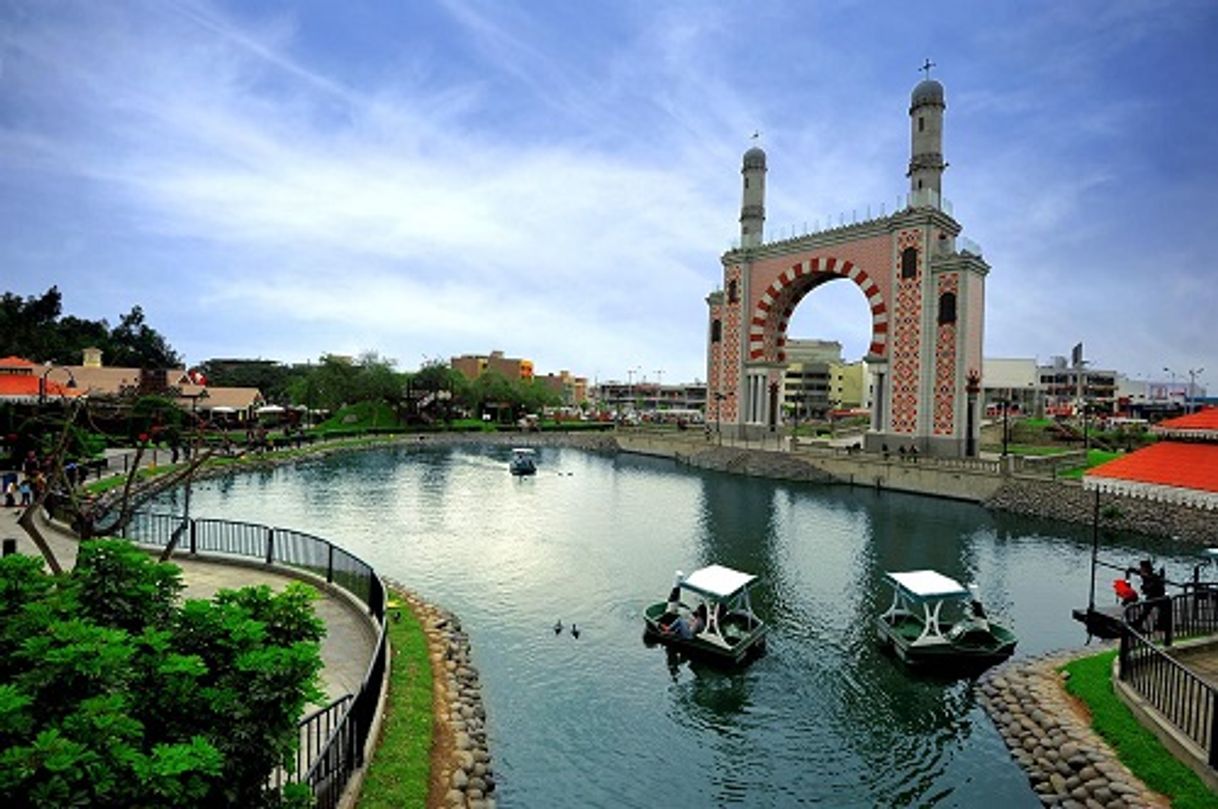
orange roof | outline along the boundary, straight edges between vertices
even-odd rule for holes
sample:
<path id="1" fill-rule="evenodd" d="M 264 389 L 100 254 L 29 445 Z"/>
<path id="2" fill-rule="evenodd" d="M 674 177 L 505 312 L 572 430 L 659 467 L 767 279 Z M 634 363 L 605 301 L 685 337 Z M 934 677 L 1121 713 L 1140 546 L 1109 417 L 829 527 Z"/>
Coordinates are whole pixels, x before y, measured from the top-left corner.
<path id="1" fill-rule="evenodd" d="M 67 387 L 49 379 L 45 380 L 45 390 L 42 387 L 44 380 L 36 375 L 6 374 L 0 374 L 0 399 L 6 399 L 24 401 L 37 401 L 43 393 L 48 398 L 75 398 L 84 392 Z"/>
<path id="2" fill-rule="evenodd" d="M 0 359 L 0 368 L 9 369 L 32 369 L 35 364 L 27 359 L 13 355 L 8 356 Z"/>
<path id="3" fill-rule="evenodd" d="M 1190 414 L 1162 421 L 1155 426 L 1155 431 L 1162 434 L 1189 435 L 1201 437 L 1218 437 L 1218 407 L 1207 407 Z"/>
<path id="4" fill-rule="evenodd" d="M 1191 443 L 1171 441 L 1162 441 L 1123 456 L 1089 470 L 1084 479 L 1085 488 L 1179 502 L 1190 502 L 1212 508 L 1218 508 L 1218 443 Z"/>

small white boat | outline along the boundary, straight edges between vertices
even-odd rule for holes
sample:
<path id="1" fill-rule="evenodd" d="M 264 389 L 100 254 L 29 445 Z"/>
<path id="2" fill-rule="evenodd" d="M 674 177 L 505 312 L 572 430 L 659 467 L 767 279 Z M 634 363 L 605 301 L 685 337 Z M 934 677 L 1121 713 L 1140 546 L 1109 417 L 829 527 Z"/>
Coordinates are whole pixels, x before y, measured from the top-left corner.
<path id="1" fill-rule="evenodd" d="M 693 656 L 735 664 L 744 662 L 764 651 L 767 626 L 753 611 L 749 592 L 758 581 L 755 576 L 719 565 L 709 565 L 686 576 L 678 571 L 668 601 L 655 602 L 644 610 L 645 638 L 658 641 Z"/>
<path id="2" fill-rule="evenodd" d="M 513 476 L 524 476 L 533 475 L 537 472 L 537 467 L 535 459 L 535 450 L 528 448 L 513 448 L 512 455 L 509 465 L 509 470 Z"/>
<path id="3" fill-rule="evenodd" d="M 893 600 L 887 611 L 877 619 L 877 631 L 881 643 L 892 648 L 907 665 L 918 667 L 970 669 L 983 668 L 1006 659 L 1014 652 L 1017 641 L 1015 634 L 987 616 L 974 586 L 966 587 L 950 578 L 931 569 L 905 572 L 888 572 L 886 578 L 893 591 Z"/>

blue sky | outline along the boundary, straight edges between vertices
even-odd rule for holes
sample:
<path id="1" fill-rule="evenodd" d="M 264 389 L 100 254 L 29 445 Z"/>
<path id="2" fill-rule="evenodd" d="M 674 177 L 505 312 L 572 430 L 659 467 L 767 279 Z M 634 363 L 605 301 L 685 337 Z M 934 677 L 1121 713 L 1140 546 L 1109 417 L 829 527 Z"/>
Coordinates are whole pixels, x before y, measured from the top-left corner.
<path id="1" fill-rule="evenodd" d="M 1155 379 L 1205 366 L 1202 382 L 1218 381 L 1218 270 L 1205 244 L 1218 225 L 1218 4 L 1203 1 L 1030 3 L 756 2 L 240 2 L 4 0 L 0 5 L 0 266 L 5 288 L 27 296 L 59 284 L 68 313 L 114 321 L 135 302 L 192 364 L 216 356 L 257 356 L 292 361 L 374 349 L 409 370 L 428 358 L 495 349 L 534 359 L 538 369 L 625 380 L 628 369 L 669 382 L 704 377 L 705 296 L 721 281 L 720 256 L 738 234 L 741 156 L 756 129 L 769 156 L 767 236 L 894 201 L 907 187 L 908 96 L 929 56 L 947 92 L 945 192 L 966 235 L 982 245 L 988 262 L 986 355 L 1047 358 L 1083 341 L 1094 364 Z M 807 298 L 795 315 L 791 336 L 839 339 L 852 359 L 865 351 L 869 316 L 860 291 L 835 283 Z"/>

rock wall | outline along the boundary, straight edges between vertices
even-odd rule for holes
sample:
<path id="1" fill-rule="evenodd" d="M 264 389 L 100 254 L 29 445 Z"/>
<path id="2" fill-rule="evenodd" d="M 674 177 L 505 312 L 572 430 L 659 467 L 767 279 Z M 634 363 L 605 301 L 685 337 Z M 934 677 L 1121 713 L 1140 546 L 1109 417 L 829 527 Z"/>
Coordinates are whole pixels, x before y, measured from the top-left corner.
<path id="1" fill-rule="evenodd" d="M 1100 524 L 1104 528 L 1170 538 L 1203 545 L 1218 545 L 1218 512 L 1161 502 L 1104 493 L 1100 496 Z M 982 503 L 987 508 L 1087 525 L 1093 522 L 1096 492 L 1084 490 L 1079 482 L 1071 481 L 1008 477 L 994 495 Z"/>

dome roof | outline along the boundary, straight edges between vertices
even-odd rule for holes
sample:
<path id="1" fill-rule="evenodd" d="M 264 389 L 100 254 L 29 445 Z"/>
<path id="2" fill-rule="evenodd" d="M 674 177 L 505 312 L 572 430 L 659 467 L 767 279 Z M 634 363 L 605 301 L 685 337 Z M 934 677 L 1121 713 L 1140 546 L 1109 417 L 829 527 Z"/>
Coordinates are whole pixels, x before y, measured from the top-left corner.
<path id="1" fill-rule="evenodd" d="M 743 158 L 743 166 L 745 169 L 752 168 L 765 168 L 766 164 L 766 154 L 761 148 L 754 146 L 744 153 Z"/>
<path id="2" fill-rule="evenodd" d="M 944 105 L 944 88 L 937 80 L 927 79 L 920 82 L 914 89 L 911 96 L 911 106 L 915 107 L 924 104 L 933 104 Z"/>

